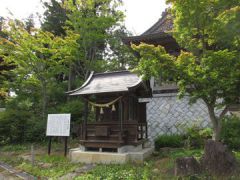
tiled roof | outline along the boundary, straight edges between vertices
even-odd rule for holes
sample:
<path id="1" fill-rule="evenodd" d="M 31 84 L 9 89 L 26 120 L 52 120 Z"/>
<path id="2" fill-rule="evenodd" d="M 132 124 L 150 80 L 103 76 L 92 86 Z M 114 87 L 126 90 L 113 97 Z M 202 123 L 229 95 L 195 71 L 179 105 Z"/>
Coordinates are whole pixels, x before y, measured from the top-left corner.
<path id="1" fill-rule="evenodd" d="M 148 30 L 141 34 L 141 36 L 146 35 L 155 34 L 159 34 L 159 33 L 171 31 L 173 28 L 173 19 L 171 15 L 168 11 L 168 9 L 165 9 L 167 10 L 162 13 L 162 17 L 151 27 Z"/>
<path id="2" fill-rule="evenodd" d="M 96 74 L 92 73 L 86 82 L 79 88 L 70 92 L 68 92 L 70 96 L 79 95 L 95 94 L 113 92 L 125 92 L 129 91 L 130 88 L 137 87 L 140 83 L 141 85 L 142 81 L 140 77 L 139 77 L 135 74 L 128 71 L 119 71 L 117 72 L 97 73 Z"/>
<path id="3" fill-rule="evenodd" d="M 167 33 L 173 29 L 173 19 L 167 8 L 166 11 L 162 13 L 162 16 L 156 23 L 143 33 L 141 35 L 137 36 L 124 37 L 122 38 L 123 42 L 127 44 L 130 42 L 135 41 L 139 41 L 155 39 L 162 39 L 160 40 L 172 38 L 173 37 L 169 34 Z"/>

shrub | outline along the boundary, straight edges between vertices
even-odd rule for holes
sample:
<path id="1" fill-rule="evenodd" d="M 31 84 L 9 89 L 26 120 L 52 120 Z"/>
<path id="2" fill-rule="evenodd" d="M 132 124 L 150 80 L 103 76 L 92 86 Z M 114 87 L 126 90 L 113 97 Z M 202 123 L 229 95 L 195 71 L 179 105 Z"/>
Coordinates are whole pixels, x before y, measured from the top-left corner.
<path id="1" fill-rule="evenodd" d="M 213 138 L 212 137 L 212 129 L 210 128 L 190 127 L 192 128 L 188 128 L 188 130 L 186 134 L 187 140 L 187 146 L 193 148 L 202 148 L 204 145 L 205 140 Z"/>
<path id="2" fill-rule="evenodd" d="M 186 144 L 188 148 L 192 147 L 193 148 L 200 148 L 204 146 L 204 144 L 205 140 L 213 138 L 212 137 L 212 133 L 213 133 L 211 128 L 203 128 L 196 124 L 194 124 L 190 127 L 186 128 L 185 138 L 187 143 Z"/>
<path id="3" fill-rule="evenodd" d="M 177 134 L 174 134 L 170 135 L 162 135 L 158 136 L 155 140 L 155 149 L 158 150 L 160 149 L 158 148 L 167 147 L 173 147 L 171 148 L 183 147 L 184 143 L 183 142 L 183 136 Z"/>
<path id="4" fill-rule="evenodd" d="M 240 118 L 239 118 L 235 116 L 228 116 L 223 119 L 222 124 L 221 139 L 224 143 L 228 145 L 229 148 L 237 150 L 240 150 Z"/>
<path id="5" fill-rule="evenodd" d="M 36 142 L 43 141 L 45 138 L 45 130 L 46 122 L 40 117 L 35 117 L 35 115 L 30 111 L 15 108 L 15 109 L 11 108 L 7 108 L 6 111 L 0 113 L 0 145 L 5 144 L 11 143 L 15 143 Z"/>

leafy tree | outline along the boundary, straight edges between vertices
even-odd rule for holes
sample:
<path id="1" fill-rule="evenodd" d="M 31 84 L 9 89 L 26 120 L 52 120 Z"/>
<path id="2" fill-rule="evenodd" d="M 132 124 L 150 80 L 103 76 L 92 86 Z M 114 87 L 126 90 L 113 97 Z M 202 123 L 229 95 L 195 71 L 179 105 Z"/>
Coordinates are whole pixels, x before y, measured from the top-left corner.
<path id="1" fill-rule="evenodd" d="M 40 102 L 41 106 L 41 114 L 44 119 L 46 115 L 46 110 L 49 99 L 49 88 L 54 85 L 57 81 L 56 77 L 63 72 L 63 74 L 67 71 L 65 64 L 69 64 L 72 59 L 70 54 L 74 51 L 72 50 L 75 46 L 78 35 L 69 33 L 71 35 L 64 39 L 59 37 L 54 37 L 54 35 L 49 32 L 45 32 L 41 30 L 33 29 L 30 33 L 25 29 L 23 23 L 19 22 L 10 21 L 9 26 L 5 31 L 8 35 L 8 39 L 1 38 L 0 51 L 0 56 L 2 56 L 6 62 L 13 62 L 16 67 L 14 70 L 15 78 L 14 82 L 9 82 L 9 86 L 16 94 L 26 98 L 30 95 L 32 96 L 35 95 L 35 101 Z"/>
<path id="2" fill-rule="evenodd" d="M 49 2 L 44 2 L 43 4 L 46 9 L 43 15 L 44 15 L 44 19 L 42 25 L 41 23 L 41 28 L 45 31 L 51 32 L 52 33 L 57 36 L 65 36 L 66 34 L 64 27 L 65 25 L 66 20 L 68 19 L 66 14 L 66 10 L 65 10 L 62 5 L 64 1 L 60 2 L 56 0 L 52 0 Z"/>
<path id="3" fill-rule="evenodd" d="M 34 25 L 34 18 L 32 13 L 24 22 L 25 26 L 25 28 L 28 32 L 29 33 L 30 33 L 32 28 L 34 28 L 35 23 Z"/>
<path id="4" fill-rule="evenodd" d="M 6 90 L 5 83 L 4 83 L 7 79 L 8 81 L 12 80 L 11 74 L 10 71 L 11 70 L 14 68 L 14 64 L 13 66 L 12 62 L 8 62 L 4 61 L 3 56 L 0 56 L 0 108 L 4 103 L 5 98 L 8 96 L 7 88 Z M 0 38 L 5 38 L 9 37 L 6 35 L 8 34 L 3 31 L 6 27 L 6 23 L 5 22 L 6 20 L 2 17 L 0 17 Z"/>
<path id="5" fill-rule="evenodd" d="M 81 35 L 78 40 L 79 46 L 79 51 L 75 62 L 72 66 L 76 74 L 77 74 L 85 80 L 88 76 L 90 71 L 94 70 L 98 71 L 103 68 L 106 62 L 102 60 L 105 58 L 103 56 L 106 49 L 108 40 L 112 37 L 112 32 L 118 28 L 123 19 L 123 15 L 121 11 L 116 9 L 121 5 L 121 1 L 117 0 L 104 0 L 100 1 L 94 0 L 87 0 L 73 1 L 69 0 L 64 2 L 65 7 L 69 13 L 68 16 L 69 20 L 68 25 L 72 27 L 75 32 Z"/>
<path id="6" fill-rule="evenodd" d="M 183 49 L 177 58 L 166 53 L 165 49 L 161 46 L 155 47 L 153 45 L 141 44 L 138 46 L 133 45 L 133 49 L 139 52 L 141 57 L 138 67 L 135 69 L 146 78 L 153 76 L 160 76 L 166 80 L 171 76 L 178 84 L 180 98 L 188 94 L 192 103 L 201 98 L 206 104 L 213 127 L 215 140 L 219 140 L 219 137 L 222 125 L 222 120 L 228 109 L 231 104 L 239 102 L 240 92 L 240 45 L 240 35 L 239 31 L 240 25 L 240 2 L 237 0 L 228 1 L 220 0 L 216 1 L 202 0 L 188 0 L 184 1 L 180 0 L 167 0 L 172 6 L 172 11 L 174 18 L 174 28 L 172 33 Z M 220 114 L 216 110 L 221 107 L 223 110 Z"/>
<path id="7" fill-rule="evenodd" d="M 121 27 L 113 32 L 112 31 L 112 36 L 108 41 L 109 47 L 108 51 L 107 49 L 104 56 L 105 58 L 106 61 L 107 59 L 107 69 L 113 71 L 120 70 L 124 70 L 126 69 L 135 67 L 137 62 L 136 58 L 134 55 L 133 50 L 128 47 L 127 45 L 123 44 L 122 39 L 122 37 L 126 37 L 131 35 L 131 33 L 123 26 Z"/>
<path id="8" fill-rule="evenodd" d="M 67 95 L 64 95 L 67 90 L 67 79 L 65 78 L 68 73 L 68 68 L 70 63 L 74 62 L 78 47 L 77 39 L 79 39 L 79 35 L 67 29 L 64 37 L 55 36 L 51 33 L 39 29 L 31 28 L 27 30 L 25 24 L 19 21 L 10 20 L 8 25 L 3 28 L 3 32 L 8 36 L 0 38 L 0 56 L 3 57 L 6 63 L 11 62 L 15 68 L 11 70 L 12 77 L 14 78 L 10 81 L 9 77 L 3 80 L 6 88 L 16 93 L 16 97 L 9 97 L 5 99 L 6 112 L 0 113 L 0 124 L 6 124 L 0 128 L 0 143 L 31 141 L 38 141 L 43 140 L 45 132 L 46 120 L 46 113 L 72 113 L 72 122 L 77 122 L 82 115 L 82 102 L 77 99 L 73 101 L 67 102 Z M 12 136 L 6 136 L 6 132 L 10 132 Z"/>
<path id="9" fill-rule="evenodd" d="M 91 1 L 93 0 L 81 1 L 76 1 L 67 0 L 60 2 L 53 0 L 49 3 L 45 3 L 46 9 L 41 29 L 35 29 L 32 16 L 23 22 L 16 20 L 7 21 L 8 24 L 1 26 L 2 31 L 0 33 L 7 36 L 0 36 L 0 57 L 4 58 L 4 63 L 12 63 L 15 68 L 10 70 L 13 79 L 5 78 L 1 81 L 1 86 L 3 83 L 7 89 L 2 92 L 12 91 L 16 93 L 16 97 L 9 97 L 5 99 L 6 111 L 0 114 L 0 123 L 4 122 L 6 126 L 0 128 L 0 142 L 34 141 L 36 135 L 44 133 L 46 117 L 47 113 L 66 112 L 71 113 L 74 123 L 79 121 L 83 113 L 83 103 L 78 99 L 67 99 L 64 95 L 67 90 L 71 90 L 83 83 L 91 70 L 100 71 L 109 69 L 107 58 L 121 61 L 121 66 L 125 66 L 124 57 L 120 53 L 125 51 L 120 44 L 120 40 L 123 15 L 121 11 L 117 10 L 118 6 L 121 5 L 121 1 L 115 0 Z M 12 133 L 11 139 L 4 135 L 7 131 Z M 108 53 L 110 47 L 114 55 Z M 44 137 L 38 136 L 38 141 Z M 116 68 L 121 67 L 116 64 Z M 0 71 L 0 79 L 2 74 Z"/>

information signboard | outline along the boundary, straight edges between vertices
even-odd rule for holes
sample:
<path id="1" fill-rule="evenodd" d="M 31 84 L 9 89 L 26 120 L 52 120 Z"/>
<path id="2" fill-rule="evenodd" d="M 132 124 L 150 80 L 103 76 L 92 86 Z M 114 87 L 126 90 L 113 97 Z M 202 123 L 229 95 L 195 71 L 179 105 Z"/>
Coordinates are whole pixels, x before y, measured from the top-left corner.
<path id="1" fill-rule="evenodd" d="M 47 127 L 46 136 L 64 136 L 66 137 L 70 135 L 70 120 L 71 114 L 48 114 Z"/>

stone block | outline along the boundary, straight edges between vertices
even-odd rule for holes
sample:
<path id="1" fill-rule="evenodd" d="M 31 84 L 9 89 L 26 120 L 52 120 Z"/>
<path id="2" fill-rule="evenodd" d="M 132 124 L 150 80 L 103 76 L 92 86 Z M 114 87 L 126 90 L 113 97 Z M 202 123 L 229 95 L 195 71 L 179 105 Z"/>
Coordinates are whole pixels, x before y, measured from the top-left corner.
<path id="1" fill-rule="evenodd" d="M 82 151 L 78 149 L 74 149 L 70 150 L 69 155 L 70 160 L 73 162 L 79 162 L 89 164 L 95 163 L 110 164 L 123 164 L 129 162 L 135 162 L 142 163 L 144 160 L 145 159 L 151 155 L 153 151 L 153 148 L 145 148 L 139 151 L 134 152 L 120 153 L 100 152 L 94 152 Z"/>

